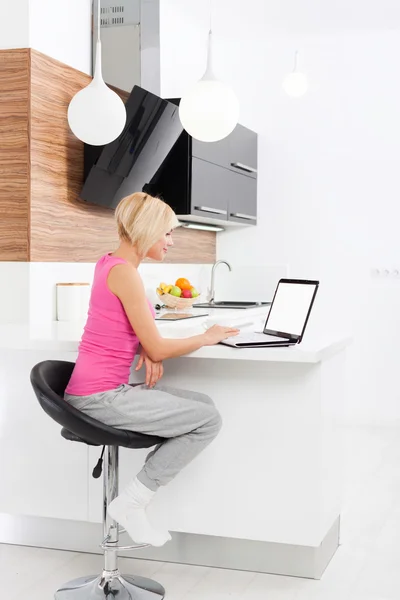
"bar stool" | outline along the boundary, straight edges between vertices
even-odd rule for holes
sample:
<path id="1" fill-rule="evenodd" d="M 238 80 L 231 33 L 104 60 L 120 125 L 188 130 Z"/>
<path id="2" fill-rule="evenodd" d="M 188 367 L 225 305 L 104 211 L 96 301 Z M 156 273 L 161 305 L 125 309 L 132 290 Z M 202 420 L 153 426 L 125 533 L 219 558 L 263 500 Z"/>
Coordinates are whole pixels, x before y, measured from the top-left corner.
<path id="1" fill-rule="evenodd" d="M 118 494 L 118 452 L 120 446 L 128 448 L 148 448 L 163 442 L 163 438 L 112 428 L 84 414 L 67 403 L 63 396 L 74 367 L 74 363 L 49 359 L 34 366 L 30 376 L 31 384 L 43 410 L 62 427 L 61 434 L 65 439 L 90 445 L 107 447 L 105 454 L 105 464 L 103 482 L 103 520 L 104 540 L 100 546 L 104 551 L 104 567 L 101 575 L 83 577 L 64 584 L 55 594 L 55 600 L 162 600 L 165 595 L 165 589 L 157 582 L 143 577 L 120 574 L 118 567 L 118 550 L 123 550 L 143 548 L 149 545 L 118 546 L 120 530 L 118 524 L 107 515 L 107 506 Z M 102 457 L 93 471 L 93 475 L 99 478 L 102 468 Z"/>

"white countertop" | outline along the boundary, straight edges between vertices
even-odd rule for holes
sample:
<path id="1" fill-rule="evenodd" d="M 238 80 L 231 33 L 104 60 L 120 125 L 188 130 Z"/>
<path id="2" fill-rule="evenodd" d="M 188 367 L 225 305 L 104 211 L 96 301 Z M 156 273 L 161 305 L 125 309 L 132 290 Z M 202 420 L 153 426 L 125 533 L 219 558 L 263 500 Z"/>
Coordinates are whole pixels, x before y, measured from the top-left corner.
<path id="1" fill-rule="evenodd" d="M 308 339 L 306 334 L 303 342 L 299 346 L 286 348 L 264 348 L 238 349 L 220 345 L 204 347 L 188 355 L 191 358 L 280 362 L 316 363 L 326 359 L 343 349 L 352 341 L 348 336 L 339 336 L 334 339 Z M 37 350 L 53 352 L 77 352 L 84 323 L 47 322 L 49 323 L 12 323 L 0 324 L 0 349 L 7 350 L 23 350 L 30 351 Z M 178 338 L 186 337 L 204 332 L 205 328 L 216 322 L 225 325 L 236 325 L 240 327 L 246 323 L 252 322 L 256 325 L 249 328 L 259 329 L 266 317 L 269 308 L 264 306 L 253 309 L 237 310 L 213 309 L 215 310 L 194 309 L 193 313 L 210 313 L 207 317 L 170 322 L 155 321 L 163 337 Z"/>

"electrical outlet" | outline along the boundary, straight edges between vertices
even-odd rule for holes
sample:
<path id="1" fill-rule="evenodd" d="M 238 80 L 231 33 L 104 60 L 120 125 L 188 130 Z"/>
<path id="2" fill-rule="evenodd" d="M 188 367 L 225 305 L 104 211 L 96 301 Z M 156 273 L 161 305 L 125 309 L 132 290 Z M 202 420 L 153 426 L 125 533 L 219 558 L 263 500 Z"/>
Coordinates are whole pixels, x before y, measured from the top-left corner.
<path id="1" fill-rule="evenodd" d="M 385 267 L 371 267 L 370 274 L 372 278 L 385 279 L 400 280 L 400 267 L 395 267 L 391 268 Z"/>

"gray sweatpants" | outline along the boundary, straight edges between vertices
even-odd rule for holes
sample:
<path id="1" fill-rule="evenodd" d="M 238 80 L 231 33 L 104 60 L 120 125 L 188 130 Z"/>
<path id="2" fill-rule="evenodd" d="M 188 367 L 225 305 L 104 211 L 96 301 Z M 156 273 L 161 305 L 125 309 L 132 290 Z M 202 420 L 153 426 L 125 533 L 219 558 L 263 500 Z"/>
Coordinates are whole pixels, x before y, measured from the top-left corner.
<path id="1" fill-rule="evenodd" d="M 87 396 L 73 396 L 65 393 L 65 398 L 69 403 L 89 416 L 112 427 L 168 438 L 154 449 L 147 457 L 146 462 L 137 478 L 151 490 L 157 490 L 159 486 L 167 484 L 174 476 L 194 458 L 215 438 L 221 427 L 221 418 L 211 398 L 203 394 L 174 388 L 157 383 L 153 390 L 144 385 L 134 385 L 122 384 L 116 389 Z"/>

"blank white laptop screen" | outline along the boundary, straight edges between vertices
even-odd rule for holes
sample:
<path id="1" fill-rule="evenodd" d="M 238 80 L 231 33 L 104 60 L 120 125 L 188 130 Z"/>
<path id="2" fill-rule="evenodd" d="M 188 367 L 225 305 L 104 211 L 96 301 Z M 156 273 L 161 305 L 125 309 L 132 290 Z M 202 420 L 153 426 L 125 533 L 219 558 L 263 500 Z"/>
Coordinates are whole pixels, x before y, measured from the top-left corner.
<path id="1" fill-rule="evenodd" d="M 266 324 L 266 330 L 270 330 L 300 336 L 303 330 L 316 286 L 312 284 L 292 283 L 280 283 L 277 290 Z"/>

